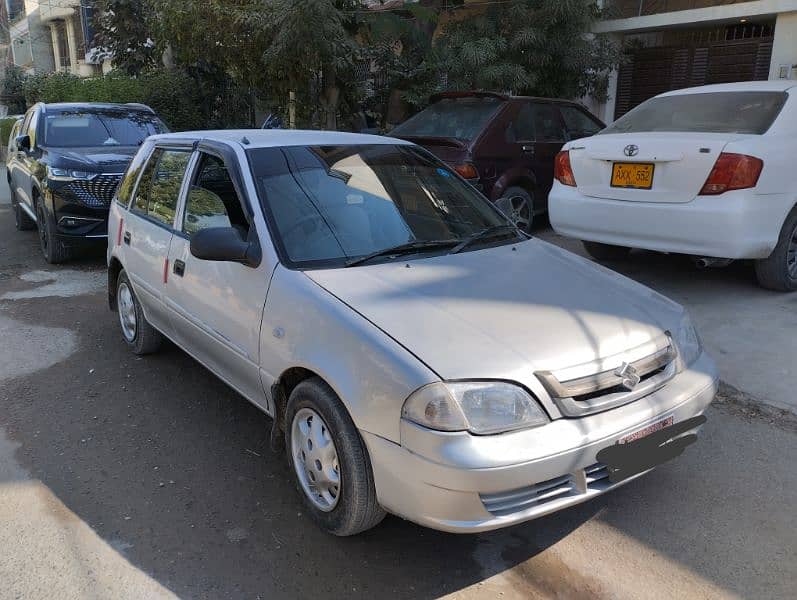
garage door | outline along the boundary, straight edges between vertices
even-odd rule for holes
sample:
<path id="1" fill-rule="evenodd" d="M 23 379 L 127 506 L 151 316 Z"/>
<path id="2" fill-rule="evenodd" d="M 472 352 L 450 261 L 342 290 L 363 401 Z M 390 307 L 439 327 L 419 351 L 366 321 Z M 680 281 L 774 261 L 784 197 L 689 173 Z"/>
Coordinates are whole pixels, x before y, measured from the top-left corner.
<path id="1" fill-rule="evenodd" d="M 725 40 L 690 46 L 639 48 L 627 52 L 627 62 L 619 68 L 615 119 L 649 98 L 666 91 L 708 84 L 755 80 L 767 80 L 772 52 L 773 37 L 739 40 Z"/>

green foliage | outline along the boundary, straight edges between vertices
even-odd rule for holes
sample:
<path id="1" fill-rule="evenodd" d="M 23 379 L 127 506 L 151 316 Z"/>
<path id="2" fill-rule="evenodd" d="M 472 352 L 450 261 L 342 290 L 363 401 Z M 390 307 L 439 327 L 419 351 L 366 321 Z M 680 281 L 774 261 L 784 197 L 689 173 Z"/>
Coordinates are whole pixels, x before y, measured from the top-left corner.
<path id="1" fill-rule="evenodd" d="M 162 48 L 158 48 L 150 34 L 156 17 L 154 7 L 158 4 L 158 0 L 95 0 L 93 24 L 96 32 L 93 44 L 101 49 L 102 55 L 112 58 L 115 68 L 128 75 L 137 75 L 157 65 Z"/>
<path id="2" fill-rule="evenodd" d="M 8 117 L 0 119 L 0 146 L 6 146 L 8 142 L 10 136 L 11 130 L 14 124 L 18 119 L 18 117 Z"/>
<path id="3" fill-rule="evenodd" d="M 190 75 L 181 71 L 161 70 L 150 70 L 137 77 L 131 77 L 115 72 L 101 77 L 81 78 L 66 73 L 58 73 L 30 76 L 23 85 L 28 106 L 38 102 L 135 102 L 147 104 L 156 111 L 173 130 L 204 129 L 211 127 L 223 127 L 228 124 L 215 112 L 220 102 L 224 103 L 224 97 L 218 97 L 218 90 L 204 90 L 200 93 L 200 87 Z M 239 114 L 239 110 L 232 119 L 234 123 Z"/>
<path id="4" fill-rule="evenodd" d="M 621 48 L 606 37 L 588 33 L 599 14 L 598 6 L 590 0 L 511 0 L 503 4 L 496 4 L 479 14 L 468 14 L 466 18 L 455 18 L 445 29 L 435 45 L 430 67 L 446 78 L 437 86 L 441 89 L 487 89 L 540 96 L 574 98 L 589 94 L 605 97 L 608 71 L 620 62 Z"/>
<path id="5" fill-rule="evenodd" d="M 5 72 L 5 76 L 0 87 L 3 96 L 8 107 L 9 114 L 17 114 L 25 112 L 25 102 L 24 85 L 26 78 L 25 72 L 19 66 L 8 66 Z"/>

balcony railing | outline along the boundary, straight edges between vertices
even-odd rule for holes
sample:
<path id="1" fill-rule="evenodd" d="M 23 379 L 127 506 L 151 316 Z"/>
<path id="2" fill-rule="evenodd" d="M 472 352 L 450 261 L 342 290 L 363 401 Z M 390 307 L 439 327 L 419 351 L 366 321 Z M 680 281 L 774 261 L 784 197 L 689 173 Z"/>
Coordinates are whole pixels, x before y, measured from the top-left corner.
<path id="1" fill-rule="evenodd" d="M 656 14 L 734 4 L 751 1 L 752 0 L 608 0 L 604 18 L 613 19 L 647 16 Z"/>

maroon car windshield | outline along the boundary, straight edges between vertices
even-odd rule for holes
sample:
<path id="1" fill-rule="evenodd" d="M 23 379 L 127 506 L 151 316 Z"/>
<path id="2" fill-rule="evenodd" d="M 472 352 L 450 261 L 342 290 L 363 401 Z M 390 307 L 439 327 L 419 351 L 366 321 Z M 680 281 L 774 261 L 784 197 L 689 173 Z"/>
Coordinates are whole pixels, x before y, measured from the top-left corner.
<path id="1" fill-rule="evenodd" d="M 460 97 L 456 98 L 445 98 L 433 104 L 389 132 L 391 136 L 413 138 L 431 137 L 436 138 L 451 138 L 468 141 L 476 137 L 495 114 L 504 101 L 495 97 Z"/>

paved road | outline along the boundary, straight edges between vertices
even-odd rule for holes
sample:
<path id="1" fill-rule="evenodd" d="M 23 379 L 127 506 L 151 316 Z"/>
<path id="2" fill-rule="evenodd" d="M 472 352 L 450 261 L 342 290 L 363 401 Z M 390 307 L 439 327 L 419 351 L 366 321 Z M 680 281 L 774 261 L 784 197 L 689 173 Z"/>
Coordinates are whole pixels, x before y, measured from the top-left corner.
<path id="1" fill-rule="evenodd" d="M 789 598 L 797 587 L 797 534 L 793 512 L 797 502 L 797 432 L 791 422 L 752 416 L 735 402 L 721 401 L 712 409 L 700 440 L 677 461 L 596 501 L 508 530 L 471 537 L 432 532 L 390 516 L 378 529 L 352 539 L 336 539 L 320 533 L 302 513 L 282 459 L 267 450 L 268 419 L 179 350 L 170 346 L 157 355 L 139 360 L 126 351 L 104 299 L 102 258 L 87 258 L 66 268 L 48 269 L 37 253 L 35 233 L 16 233 L 8 206 L 0 208 L 0 598 L 67 598 L 239 597 L 243 598 L 326 597 L 471 598 L 602 598 L 721 597 Z"/>

